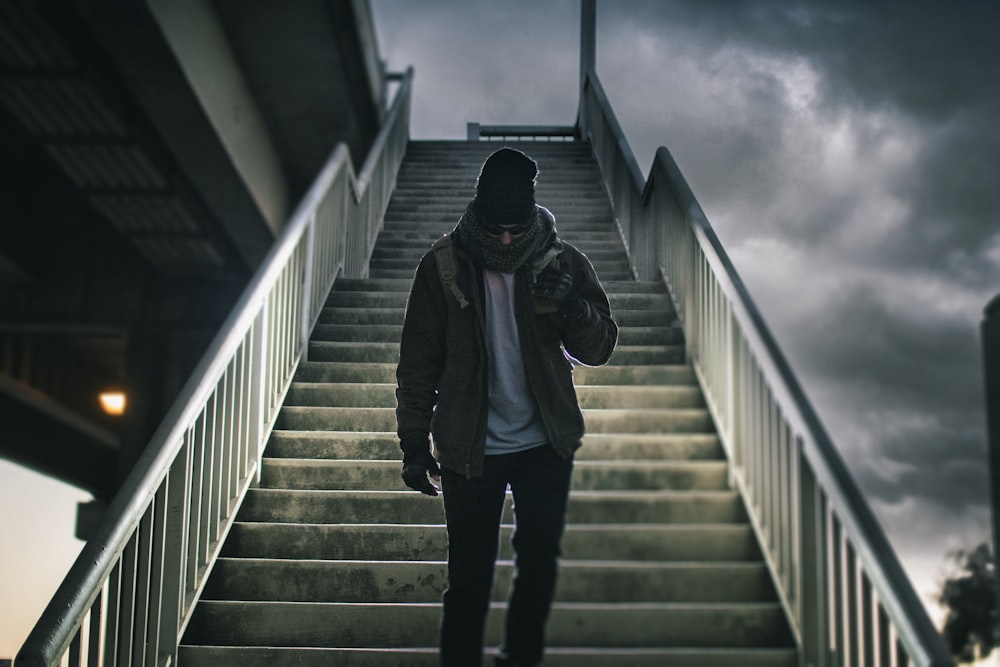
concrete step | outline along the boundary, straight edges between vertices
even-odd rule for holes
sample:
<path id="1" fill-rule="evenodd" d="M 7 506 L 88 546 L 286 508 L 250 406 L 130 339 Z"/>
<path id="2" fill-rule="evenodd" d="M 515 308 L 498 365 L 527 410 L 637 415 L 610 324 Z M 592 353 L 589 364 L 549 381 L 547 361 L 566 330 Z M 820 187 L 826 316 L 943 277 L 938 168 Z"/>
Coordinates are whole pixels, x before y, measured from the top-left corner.
<path id="1" fill-rule="evenodd" d="M 584 416 L 588 433 L 712 433 L 715 428 L 706 409 L 680 408 L 676 409 L 584 409 Z M 287 404 L 280 411 L 275 424 L 275 429 L 306 431 L 392 431 L 395 427 L 395 412 L 393 407 L 368 407 L 292 406 Z"/>
<path id="2" fill-rule="evenodd" d="M 399 308 L 374 308 L 353 307 L 349 308 L 322 308 L 317 324 L 348 324 L 354 326 L 383 325 L 402 325 L 405 313 Z"/>
<path id="3" fill-rule="evenodd" d="M 401 561 L 444 560 L 447 553 L 447 537 L 444 525 L 404 524 L 393 523 L 313 524 L 239 522 L 234 525 L 223 550 L 223 556 L 274 559 L 296 559 Z M 562 544 L 564 559 L 654 562 L 760 562 L 761 555 L 751 528 L 744 524 L 570 524 L 566 528 Z M 510 559 L 513 555 L 510 540 L 513 526 L 506 524 L 501 527 L 499 558 Z"/>
<path id="4" fill-rule="evenodd" d="M 724 461 L 643 461 L 639 462 L 579 461 L 574 465 L 573 490 L 724 490 L 728 488 L 727 465 Z M 319 459 L 271 458 L 266 457 L 262 460 L 261 485 L 266 488 L 304 490 L 354 490 L 399 488 L 401 463 L 398 458 L 388 460 L 348 459 L 329 460 Z"/>
<path id="5" fill-rule="evenodd" d="M 413 524 L 442 523 L 444 518 L 441 498 L 418 494 L 406 488 L 400 479 L 395 491 L 335 491 L 317 490 L 251 489 L 239 513 L 238 520 L 283 523 L 367 523 L 380 519 L 388 522 Z M 567 519 L 569 523 L 734 523 L 747 520 L 736 491 L 575 491 L 570 495 Z M 513 521 L 509 493 L 504 512 L 504 521 Z"/>
<path id="6" fill-rule="evenodd" d="M 668 365 L 634 365 L 617 364 L 598 367 L 578 366 L 573 370 L 575 386 L 588 385 L 656 385 L 697 384 L 695 373 L 689 365 L 680 364 Z"/>
<path id="7" fill-rule="evenodd" d="M 722 459 L 724 455 L 717 435 L 713 433 L 600 434 L 588 432 L 583 439 L 583 445 L 575 454 L 575 460 L 628 460 L 632 461 L 659 460 L 709 460 Z M 394 431 L 374 432 L 282 430 L 273 431 L 265 452 L 266 456 L 274 458 L 296 458 L 378 460 L 401 460 L 399 443 Z"/>
<path id="8" fill-rule="evenodd" d="M 386 278 L 412 278 L 415 267 L 391 266 L 379 266 L 371 269 L 370 273 L 373 277 Z M 632 269 L 620 263 L 612 267 L 605 266 L 595 267 L 603 280 L 605 278 L 619 280 L 627 280 L 633 277 Z"/>
<path id="9" fill-rule="evenodd" d="M 370 270 L 383 276 L 386 270 L 399 272 L 391 275 L 398 275 L 403 276 L 407 274 L 407 269 L 411 276 L 416 266 L 416 260 L 402 259 L 385 259 L 373 258 L 370 263 Z M 607 275 L 624 276 L 630 275 L 631 267 L 626 259 L 605 259 L 598 257 L 591 262 L 599 276 Z"/>
<path id="10" fill-rule="evenodd" d="M 341 341 L 346 342 L 399 342 L 402 334 L 402 323 L 394 324 L 381 324 L 373 323 L 361 325 L 355 323 L 319 324 L 314 327 L 311 340 L 315 342 Z M 683 339 L 683 331 L 678 327 L 628 326 L 620 325 L 618 341 L 620 345 L 629 346 L 668 344 L 680 344 Z"/>
<path id="11" fill-rule="evenodd" d="M 595 433 L 714 433 L 714 425 L 707 410 L 690 408 L 682 409 L 584 409 L 587 432 Z"/>
<path id="12" fill-rule="evenodd" d="M 392 291 L 343 291 L 333 290 L 324 305 L 327 307 L 396 309 L 402 311 L 405 307 L 408 294 L 408 286 L 406 290 Z M 415 269 L 415 265 L 411 269 L 411 273 Z"/>
<path id="13" fill-rule="evenodd" d="M 198 646 L 182 645 L 179 649 L 179 660 L 187 667 L 226 667 L 252 665 L 268 665 L 274 667 L 328 667 L 332 665 L 347 667 L 438 667 L 439 659 L 437 648 L 305 648 Z M 798 667 L 798 655 L 792 648 L 738 648 L 692 648 L 648 647 L 640 648 L 554 647 L 547 649 L 544 664 L 548 667 L 699 667 Z"/>
<path id="14" fill-rule="evenodd" d="M 579 389 L 587 385 L 695 385 L 697 381 L 690 366 L 680 364 L 666 365 L 623 365 L 597 367 L 577 366 L 574 370 L 574 382 Z M 300 364 L 295 377 L 297 382 L 360 382 L 395 383 L 396 361 L 378 363 L 322 361 L 310 360 Z"/>
<path id="15" fill-rule="evenodd" d="M 308 355 L 310 360 L 322 362 L 342 362 L 375 363 L 381 364 L 390 363 L 394 364 L 398 362 L 399 350 L 399 342 L 379 342 L 375 343 L 361 342 L 345 342 L 311 341 L 308 348 Z"/>
<path id="16" fill-rule="evenodd" d="M 685 362 L 685 351 L 683 345 L 626 345 L 618 344 L 609 361 L 610 365 L 632 366 L 637 365 L 670 365 L 681 364 Z"/>
<path id="17" fill-rule="evenodd" d="M 702 393 L 697 386 L 667 386 L 585 385 L 577 388 L 577 395 L 581 406 L 586 409 L 691 408 L 704 408 L 705 404 Z M 355 407 L 396 408 L 395 383 L 379 383 L 372 382 L 293 382 L 286 397 L 285 406 L 290 407 L 314 406 L 321 407 Z"/>
<path id="18" fill-rule="evenodd" d="M 318 603 L 222 601 L 204 600 L 197 607 L 184 638 L 185 644 L 210 643 L 233 646 L 396 647 L 436 645 L 441 605 L 434 603 Z M 547 627 L 547 640 L 550 646 L 621 647 L 786 647 L 790 642 L 781 607 L 773 603 L 561 603 L 554 603 Z M 487 624 L 486 645 L 498 644 L 504 608 L 501 603 L 492 603 Z"/>
<path id="19" fill-rule="evenodd" d="M 395 561 L 355 560 L 310 560 L 235 558 L 222 558 L 217 562 L 203 594 L 203 599 L 258 601 L 383 603 L 437 602 L 447 584 L 447 568 L 445 560 Z M 656 602 L 737 603 L 774 600 L 774 591 L 765 565 L 761 562 L 712 562 L 708 563 L 631 561 L 598 561 L 562 559 L 555 599 L 561 602 L 623 603 Z M 511 559 L 497 562 L 492 600 L 501 601 L 507 599 L 513 567 Z"/>
<path id="20" fill-rule="evenodd" d="M 358 383 L 363 382 L 386 383 L 395 383 L 396 362 L 380 363 L 325 362 L 313 361 L 305 361 L 300 363 L 294 378 L 296 382 L 337 382 Z"/>
<path id="21" fill-rule="evenodd" d="M 405 245 L 390 246 L 384 245 L 373 251 L 372 260 L 406 262 L 410 263 L 415 267 L 422 256 L 428 252 L 430 245 L 422 241 L 418 241 Z M 608 247 L 608 241 L 600 238 L 584 239 L 584 242 L 574 245 L 589 258 L 592 263 L 603 261 L 616 261 L 627 258 L 625 251 L 619 247 Z"/>

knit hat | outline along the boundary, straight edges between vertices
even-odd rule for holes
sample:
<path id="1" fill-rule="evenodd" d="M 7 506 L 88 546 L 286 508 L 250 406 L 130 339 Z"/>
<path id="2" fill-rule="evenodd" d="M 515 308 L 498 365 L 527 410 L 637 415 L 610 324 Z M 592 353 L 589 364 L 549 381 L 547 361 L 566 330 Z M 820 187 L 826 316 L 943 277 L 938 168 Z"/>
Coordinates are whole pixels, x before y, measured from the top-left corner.
<path id="1" fill-rule="evenodd" d="M 490 155 L 483 164 L 477 183 L 475 203 L 477 213 L 489 223 L 503 225 L 520 223 L 533 216 L 535 203 L 534 195 L 535 179 L 538 171 L 536 162 L 521 151 L 509 148 L 501 148 Z"/>

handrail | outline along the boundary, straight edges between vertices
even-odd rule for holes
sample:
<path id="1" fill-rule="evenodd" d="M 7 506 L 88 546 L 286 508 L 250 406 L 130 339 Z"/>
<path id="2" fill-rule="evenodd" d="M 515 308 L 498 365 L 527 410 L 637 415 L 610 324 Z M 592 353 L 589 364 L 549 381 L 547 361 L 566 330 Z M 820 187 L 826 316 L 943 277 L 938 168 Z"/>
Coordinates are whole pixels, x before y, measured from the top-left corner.
<path id="1" fill-rule="evenodd" d="M 359 176 L 355 177 L 346 145 L 338 145 L 250 282 L 109 507 L 105 519 L 84 548 L 16 656 L 17 667 L 58 665 L 66 659 L 71 665 L 159 665 L 176 663 L 177 647 L 247 489 L 259 475 L 260 458 L 290 382 L 334 280 L 339 275 L 362 276 L 408 143 L 412 67 L 402 78 L 393 103 Z"/>
<path id="2" fill-rule="evenodd" d="M 684 328 L 688 356 L 703 389 L 731 465 L 731 480 L 741 493 L 799 647 L 803 665 L 912 665 L 927 667 L 954 664 L 870 508 L 847 469 L 689 187 L 666 148 L 658 148 L 648 180 L 644 182 L 598 78 L 592 69 L 584 81 L 580 136 L 590 140 L 602 170 L 637 278 L 665 280 Z"/>

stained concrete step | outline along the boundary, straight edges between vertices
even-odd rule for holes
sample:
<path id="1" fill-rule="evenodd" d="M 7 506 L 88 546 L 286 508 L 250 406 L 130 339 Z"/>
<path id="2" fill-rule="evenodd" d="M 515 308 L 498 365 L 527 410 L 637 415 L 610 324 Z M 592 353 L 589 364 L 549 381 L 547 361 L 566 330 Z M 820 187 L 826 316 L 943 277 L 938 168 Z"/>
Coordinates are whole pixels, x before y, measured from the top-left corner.
<path id="1" fill-rule="evenodd" d="M 236 522 L 223 549 L 223 556 L 272 559 L 365 560 L 403 561 L 443 560 L 447 553 L 447 535 L 443 524 L 400 524 L 396 523 L 314 524 L 251 522 Z M 761 556 L 751 528 L 744 524 L 641 524 L 626 523 L 622 524 L 571 524 L 566 527 L 562 544 L 564 559 L 581 559 L 618 561 L 759 562 Z M 501 525 L 500 559 L 512 559 L 511 535 L 512 525 Z"/>
<path id="2" fill-rule="evenodd" d="M 389 254 L 406 251 L 408 257 L 415 253 L 418 256 L 429 249 L 437 237 L 431 234 L 407 232 L 400 233 L 384 232 L 379 237 L 375 251 L 379 257 L 386 256 L 395 256 Z M 604 228 L 591 231 L 581 231 L 574 234 L 571 244 L 589 256 L 597 250 L 613 250 L 620 253 L 625 254 L 624 249 L 620 247 L 620 238 L 616 230 L 609 228 Z M 613 244 L 618 244 L 617 249 Z"/>
<path id="3" fill-rule="evenodd" d="M 683 345 L 626 345 L 618 344 L 608 363 L 614 365 L 665 365 L 680 364 L 685 361 L 685 351 Z"/>
<path id="4" fill-rule="evenodd" d="M 614 267 L 597 267 L 597 270 L 602 279 L 626 280 L 633 278 L 633 273 L 630 267 L 620 266 Z M 403 267 L 380 267 L 369 272 L 371 275 L 383 278 L 403 278 L 412 277 L 413 273 L 413 268 Z"/>
<path id="5" fill-rule="evenodd" d="M 331 362 L 384 363 L 398 363 L 399 349 L 399 342 L 380 342 L 376 343 L 360 342 L 334 342 L 314 341 L 309 343 L 308 352 L 309 358 L 314 361 Z"/>
<path id="6" fill-rule="evenodd" d="M 619 260 L 613 259 L 603 259 L 599 257 L 592 262 L 596 271 L 599 276 L 608 275 L 620 276 L 625 275 L 630 275 L 631 267 L 627 260 L 623 258 Z M 385 271 L 399 271 L 401 275 L 406 275 L 406 269 L 409 268 L 411 274 L 416 265 L 416 261 L 396 259 L 383 259 L 373 258 L 370 263 L 370 270 L 381 274 Z"/>
<path id="7" fill-rule="evenodd" d="M 369 523 L 378 518 L 396 523 L 424 524 L 443 522 L 443 506 L 440 498 L 418 494 L 406 488 L 400 479 L 398 485 L 399 491 L 332 491 L 316 490 L 250 489 L 237 520 L 285 523 Z M 744 509 L 736 491 L 576 491 L 570 495 L 567 517 L 568 523 L 734 523 L 746 520 Z M 511 502 L 508 494 L 504 512 L 504 521 L 512 521 Z"/>
<path id="8" fill-rule="evenodd" d="M 349 325 L 355 327 L 366 327 L 370 325 L 392 325 L 403 326 L 404 313 L 401 309 L 352 307 L 348 308 L 330 307 L 322 310 L 317 324 L 330 324 Z M 612 316 L 620 328 L 637 327 L 675 327 L 677 332 L 666 332 L 669 337 L 662 340 L 673 342 L 683 335 L 677 322 L 675 313 L 671 310 L 639 310 L 619 309 L 615 307 L 613 295 L 609 295 L 612 300 Z"/>
<path id="9" fill-rule="evenodd" d="M 572 482 L 573 490 L 727 490 L 727 464 L 723 461 L 644 461 L 640 462 L 578 461 L 575 465 Z M 391 460 L 342 459 L 336 460 L 280 458 L 265 457 L 262 462 L 261 485 L 266 488 L 304 490 L 355 490 L 400 488 L 400 462 L 398 458 Z"/>
<path id="10" fill-rule="evenodd" d="M 712 433 L 714 428 L 708 410 L 692 408 L 672 409 L 584 409 L 584 416 L 588 433 Z M 395 427 L 395 412 L 393 407 L 368 407 L 286 406 L 281 409 L 275 424 L 275 429 L 286 430 L 323 431 L 392 431 Z"/>
<path id="11" fill-rule="evenodd" d="M 311 340 L 315 342 L 399 342 L 402 334 L 402 324 L 366 324 L 362 326 L 352 323 L 328 324 L 319 323 L 314 327 Z M 680 344 L 683 339 L 683 331 L 678 327 L 626 326 L 620 325 L 618 340 L 619 345 L 628 346 L 667 344 Z"/>
<path id="12" fill-rule="evenodd" d="M 363 289 L 364 285 L 359 283 L 346 285 L 344 290 L 333 290 L 325 302 L 325 306 L 331 308 L 361 308 L 394 309 L 402 310 L 405 306 L 416 262 L 409 269 L 411 275 L 407 278 L 383 278 L 371 281 L 373 289 Z M 667 312 L 676 312 L 668 294 L 664 292 L 640 291 L 609 291 L 608 295 L 614 310 L 655 310 Z M 619 287 L 621 280 L 608 283 L 614 287 Z"/>
<path id="13" fill-rule="evenodd" d="M 723 451 L 716 433 L 650 434 L 607 434 L 587 433 L 583 439 L 583 445 L 575 454 L 575 460 L 711 460 L 723 458 Z M 376 432 L 277 430 L 272 433 L 265 453 L 270 458 L 299 458 L 371 460 L 401 460 L 399 443 L 394 431 Z"/>
<path id="14" fill-rule="evenodd" d="M 395 383 L 396 362 L 378 363 L 325 362 L 313 361 L 305 361 L 300 363 L 294 378 L 296 382 L 309 382 L 354 383 L 363 382 L 386 383 Z"/>
<path id="15" fill-rule="evenodd" d="M 180 645 L 179 658 L 184 667 L 223 667 L 251 665 L 267 665 L 275 667 L 328 667 L 332 665 L 355 667 L 438 667 L 439 657 L 436 648 L 307 648 L 198 646 Z M 553 647 L 547 649 L 544 664 L 548 667 L 698 667 L 798 667 L 797 653 L 791 649 L 751 649 L 646 647 L 642 648 Z"/>
<path id="16" fill-rule="evenodd" d="M 574 381 L 577 387 L 584 385 L 655 385 L 696 384 L 697 380 L 694 371 L 689 365 L 683 364 L 665 365 L 635 365 L 610 364 L 600 367 L 577 366 L 573 371 Z"/>
<path id="17" fill-rule="evenodd" d="M 696 386 L 650 386 L 646 387 L 619 385 L 586 385 L 577 387 L 577 394 L 581 407 L 586 409 L 689 408 L 705 408 L 705 403 L 701 390 Z M 396 408 L 395 383 L 377 383 L 373 382 L 358 382 L 323 383 L 315 382 L 293 382 L 286 397 L 285 406 L 290 407 L 312 406 L 323 407 L 371 407 Z"/>
<path id="18" fill-rule="evenodd" d="M 429 243 L 418 241 L 408 245 L 388 246 L 383 246 L 375 251 L 372 256 L 372 260 L 384 261 L 407 262 L 415 266 L 420 259 L 428 250 Z M 608 241 L 601 239 L 592 239 L 578 245 L 574 244 L 580 250 L 595 264 L 602 261 L 616 261 L 628 257 L 622 248 L 607 247 Z"/>
<path id="19" fill-rule="evenodd" d="M 577 366 L 573 371 L 575 383 L 579 391 L 585 385 L 694 385 L 697 381 L 691 366 L 681 364 L 667 365 L 608 365 L 600 367 Z M 360 363 L 310 360 L 300 364 L 295 377 L 296 382 L 360 382 L 395 383 L 396 361 L 381 363 Z"/>
<path id="20" fill-rule="evenodd" d="M 222 558 L 217 562 L 203 595 L 204 599 L 256 601 L 385 603 L 437 602 L 447 582 L 447 566 L 444 560 L 399 561 L 353 560 L 313 560 Z M 773 599 L 773 588 L 764 563 L 714 562 L 710 563 L 588 560 L 562 559 L 555 599 L 562 602 L 625 603 L 657 602 L 738 603 Z M 501 601 L 507 598 L 513 565 L 511 560 L 500 560 L 497 565 L 492 600 Z"/>
<path id="21" fill-rule="evenodd" d="M 437 641 L 440 605 L 433 603 L 329 603 L 220 601 L 204 600 L 198 605 L 185 635 L 185 644 L 212 643 L 218 645 L 249 646 L 382 647 L 433 646 Z M 703 646 L 724 647 L 784 647 L 790 643 L 780 605 L 772 603 L 554 603 L 547 627 L 547 640 L 550 646 L 623 647 Z M 499 643 L 504 604 L 492 603 L 487 623 L 486 642 L 490 646 Z"/>

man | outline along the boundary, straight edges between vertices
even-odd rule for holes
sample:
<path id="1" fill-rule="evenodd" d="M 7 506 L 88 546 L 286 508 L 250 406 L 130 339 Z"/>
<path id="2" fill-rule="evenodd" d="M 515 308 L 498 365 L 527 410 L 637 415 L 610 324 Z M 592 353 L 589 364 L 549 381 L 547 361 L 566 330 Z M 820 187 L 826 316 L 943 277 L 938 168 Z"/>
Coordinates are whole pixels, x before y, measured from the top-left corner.
<path id="1" fill-rule="evenodd" d="M 572 382 L 572 363 L 599 365 L 608 361 L 617 342 L 617 327 L 611 317 L 609 302 L 587 257 L 557 237 L 552 213 L 534 202 L 537 163 L 520 151 L 502 147 L 483 162 L 474 197 L 454 231 L 423 257 L 415 274 L 406 309 L 397 374 L 397 423 L 403 458 L 402 478 L 409 487 L 433 496 L 439 492 L 428 476 L 442 483 L 448 536 L 448 587 L 444 594 L 441 639 L 441 665 L 471 667 L 481 664 L 484 627 L 490 601 L 502 509 L 508 484 L 513 495 L 515 570 L 509 596 L 503 641 L 495 665 L 536 665 L 543 657 L 545 625 L 554 593 L 574 452 L 580 446 L 585 427 Z"/>

